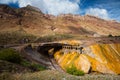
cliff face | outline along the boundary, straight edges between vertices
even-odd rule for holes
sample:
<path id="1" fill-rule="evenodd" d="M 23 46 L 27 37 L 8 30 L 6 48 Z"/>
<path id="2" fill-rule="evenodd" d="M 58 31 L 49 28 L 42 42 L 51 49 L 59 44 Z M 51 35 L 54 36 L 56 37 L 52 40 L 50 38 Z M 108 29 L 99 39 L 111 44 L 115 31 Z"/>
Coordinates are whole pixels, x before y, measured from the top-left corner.
<path id="1" fill-rule="evenodd" d="M 59 65 L 65 70 L 69 67 L 75 66 L 73 67 L 75 67 L 79 70 L 81 70 L 85 72 L 85 73 L 89 73 L 90 71 L 94 71 L 104 73 L 119 74 L 120 74 L 120 44 L 94 44 L 96 45 L 92 45 L 83 49 L 83 53 L 81 54 L 78 53 L 74 51 L 72 52 L 66 52 L 68 53 L 63 52 L 63 50 L 56 52 L 54 56 Z"/>

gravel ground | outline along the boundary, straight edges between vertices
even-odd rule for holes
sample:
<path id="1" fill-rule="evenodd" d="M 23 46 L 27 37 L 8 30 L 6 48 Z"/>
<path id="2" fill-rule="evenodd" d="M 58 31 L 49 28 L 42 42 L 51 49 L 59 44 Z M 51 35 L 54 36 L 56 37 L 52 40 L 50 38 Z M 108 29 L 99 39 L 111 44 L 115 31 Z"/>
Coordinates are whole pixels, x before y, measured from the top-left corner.
<path id="1" fill-rule="evenodd" d="M 87 74 L 83 76 L 76 76 L 70 75 L 66 73 L 61 73 L 57 71 L 53 70 L 44 70 L 46 71 L 42 71 L 33 73 L 19 74 L 14 76 L 17 76 L 17 79 L 20 80 L 120 80 L 120 75 L 116 75 L 106 74 Z"/>

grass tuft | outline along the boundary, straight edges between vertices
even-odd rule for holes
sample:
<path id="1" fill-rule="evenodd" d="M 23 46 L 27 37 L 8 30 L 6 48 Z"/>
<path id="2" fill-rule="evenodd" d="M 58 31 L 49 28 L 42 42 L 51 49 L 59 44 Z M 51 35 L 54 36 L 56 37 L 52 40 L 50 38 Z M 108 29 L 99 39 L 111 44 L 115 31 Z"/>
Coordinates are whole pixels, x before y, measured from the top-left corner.
<path id="1" fill-rule="evenodd" d="M 6 48 L 8 49 L 4 49 L 0 50 L 0 60 L 3 60 L 8 61 L 14 63 L 18 63 L 19 64 L 21 62 L 22 58 L 19 54 L 19 53 L 14 50 L 10 48 Z"/>
<path id="2" fill-rule="evenodd" d="M 83 76 L 85 73 L 82 71 L 75 69 L 77 68 L 73 66 L 69 68 L 66 68 L 67 73 L 78 76 Z"/>

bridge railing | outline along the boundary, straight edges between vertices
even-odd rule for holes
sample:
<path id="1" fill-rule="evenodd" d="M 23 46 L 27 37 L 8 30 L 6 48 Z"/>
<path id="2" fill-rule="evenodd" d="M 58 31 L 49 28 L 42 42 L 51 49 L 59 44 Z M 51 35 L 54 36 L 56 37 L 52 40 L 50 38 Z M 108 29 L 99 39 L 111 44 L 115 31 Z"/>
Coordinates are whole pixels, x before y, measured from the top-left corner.
<path id="1" fill-rule="evenodd" d="M 65 53 L 69 53 L 76 52 L 80 54 L 82 54 L 83 50 L 82 52 L 83 48 L 83 47 L 79 45 L 65 45 L 63 46 L 62 47 L 62 51 Z"/>

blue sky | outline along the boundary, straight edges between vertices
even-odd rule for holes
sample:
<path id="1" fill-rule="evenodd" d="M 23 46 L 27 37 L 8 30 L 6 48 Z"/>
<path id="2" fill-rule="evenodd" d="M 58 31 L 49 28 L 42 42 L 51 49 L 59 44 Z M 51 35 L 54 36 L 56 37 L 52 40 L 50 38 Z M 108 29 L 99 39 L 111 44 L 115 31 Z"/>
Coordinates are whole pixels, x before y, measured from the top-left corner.
<path id="1" fill-rule="evenodd" d="M 0 4 L 7 4 L 13 7 L 24 7 L 29 4 L 30 5 L 37 7 L 44 13 L 52 14 L 54 15 L 65 14 L 72 13 L 70 14 L 75 14 L 86 15 L 87 14 L 99 17 L 103 19 L 109 20 L 113 19 L 119 21 L 120 23 L 120 0 L 0 0 Z"/>

